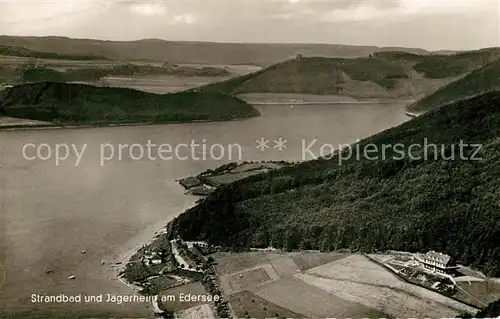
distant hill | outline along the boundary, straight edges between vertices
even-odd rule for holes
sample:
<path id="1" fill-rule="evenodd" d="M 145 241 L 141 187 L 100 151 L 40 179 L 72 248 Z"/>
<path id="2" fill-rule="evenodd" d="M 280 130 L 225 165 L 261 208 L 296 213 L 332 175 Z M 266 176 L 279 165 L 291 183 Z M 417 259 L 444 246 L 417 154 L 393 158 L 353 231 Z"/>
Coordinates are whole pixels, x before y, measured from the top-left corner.
<path id="1" fill-rule="evenodd" d="M 250 105 L 243 101 L 231 96 L 214 93 L 182 93 L 159 95 L 130 89 L 116 88 L 102 88 L 79 84 L 72 84 L 47 82 L 14 86 L 0 92 L 0 114 L 12 117 L 53 122 L 59 124 L 85 124 L 140 123 L 144 122 L 153 123 L 203 121 L 217 121 L 258 116 L 259 112 Z"/>
<path id="2" fill-rule="evenodd" d="M 438 88 L 500 57 L 500 50 L 483 50 L 460 53 L 452 55 L 421 55 L 400 51 L 378 52 L 369 57 L 351 58 L 299 57 L 275 64 L 251 74 L 246 75 L 194 89 L 201 92 L 219 92 L 235 94 L 244 93 L 299 93 L 322 94 L 337 94 L 355 97 L 386 97 L 409 96 L 419 97 L 434 91 Z"/>
<path id="3" fill-rule="evenodd" d="M 166 65 L 161 67 L 148 65 L 138 65 L 130 64 L 117 64 L 111 67 L 89 67 L 69 68 L 64 71 L 57 70 L 50 67 L 30 65 L 6 66 L 0 66 L 0 84 L 3 82 L 11 84 L 52 81 L 53 82 L 94 82 L 106 77 L 115 76 L 135 77 L 146 76 L 168 76 L 191 77 L 210 77 L 231 76 L 232 73 L 223 68 L 203 66 L 205 67 L 197 67 L 170 65 Z"/>
<path id="4" fill-rule="evenodd" d="M 31 68 L 23 70 L 21 80 L 28 82 L 57 81 L 63 82 L 80 81 L 91 81 L 100 79 L 107 76 L 124 76 L 159 75 L 172 75 L 188 77 L 193 76 L 227 76 L 232 74 L 226 70 L 221 68 L 205 67 L 201 68 L 181 67 L 166 67 L 144 66 L 129 64 L 123 64 L 112 67 L 102 68 L 87 68 L 69 69 L 64 72 L 57 71 L 49 68 L 37 67 L 39 68 Z"/>
<path id="5" fill-rule="evenodd" d="M 169 228 L 186 240 L 199 240 L 236 249 L 252 247 L 274 247 L 288 250 L 301 249 L 319 249 L 323 251 L 346 248 L 368 252 L 395 250 L 418 252 L 434 250 L 449 254 L 459 262 L 477 267 L 490 276 L 500 276 L 500 171 L 500 92 L 493 92 L 434 110 L 401 125 L 365 139 L 354 146 L 350 157 L 348 149 L 341 152 L 343 161 L 339 161 L 339 155 L 305 162 L 289 167 L 250 177 L 221 187 L 170 223 Z M 459 144 L 482 144 L 479 153 L 476 146 L 463 146 L 461 151 Z"/>
<path id="6" fill-rule="evenodd" d="M 244 64 L 269 65 L 292 58 L 299 54 L 306 56 L 345 57 L 354 57 L 367 56 L 375 52 L 399 50 L 419 54 L 430 54 L 426 50 L 414 48 L 382 48 L 374 46 L 361 46 L 322 44 L 269 44 L 235 43 L 193 42 L 169 41 L 154 39 L 147 39 L 135 41 L 107 41 L 87 39 L 72 39 L 64 37 L 36 37 L 0 36 L 0 45 L 20 47 L 39 52 L 45 52 L 63 55 L 83 55 L 100 56 L 115 60 L 136 60 L 181 63 L 218 64 Z"/>
<path id="7" fill-rule="evenodd" d="M 463 78 L 447 85 L 413 104 L 408 107 L 408 110 L 414 112 L 422 112 L 434 108 L 462 99 L 500 89 L 500 60 L 496 60 L 472 72 Z"/>
<path id="8" fill-rule="evenodd" d="M 46 59 L 52 59 L 75 60 L 106 60 L 107 58 L 99 56 L 92 54 L 82 55 L 84 54 L 63 54 L 51 52 L 40 52 L 27 49 L 23 47 L 8 46 L 4 45 L 0 45 L 0 55 L 10 56 L 27 57 Z"/>

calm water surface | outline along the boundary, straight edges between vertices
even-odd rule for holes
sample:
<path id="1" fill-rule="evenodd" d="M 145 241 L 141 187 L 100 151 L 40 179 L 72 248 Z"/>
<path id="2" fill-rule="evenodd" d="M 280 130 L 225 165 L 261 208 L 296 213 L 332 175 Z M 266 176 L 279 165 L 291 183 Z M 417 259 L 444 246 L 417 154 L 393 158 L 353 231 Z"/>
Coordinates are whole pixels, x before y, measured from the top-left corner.
<path id="1" fill-rule="evenodd" d="M 0 140 L 2 148 L 1 185 L 2 206 L 0 263 L 3 270 L 3 283 L 0 288 L 0 313 L 21 313 L 51 317 L 57 313 L 90 316 L 145 316 L 150 313 L 144 304 L 119 305 L 107 303 L 70 304 L 37 304 L 31 302 L 31 294 L 98 295 L 102 293 L 131 294 L 130 289 L 117 280 L 109 266 L 100 264 L 102 260 L 116 260 L 143 242 L 149 240 L 154 232 L 193 203 L 194 198 L 186 196 L 175 180 L 231 161 L 228 154 L 221 160 L 149 160 L 146 153 L 141 160 L 133 160 L 125 149 L 121 159 L 116 158 L 101 165 L 101 144 L 108 144 L 118 148 L 118 144 L 168 144 L 174 147 L 180 143 L 188 144 L 193 140 L 198 143 L 241 146 L 242 160 L 302 160 L 302 143 L 308 144 L 318 138 L 315 150 L 323 143 L 334 145 L 349 143 L 409 120 L 404 113 L 404 105 L 308 105 L 291 107 L 286 105 L 257 106 L 262 113 L 262 117 L 236 122 L 82 129 L 66 129 L 27 131 L 0 131 Z M 54 159 L 29 161 L 22 157 L 22 146 L 29 143 L 51 145 L 54 152 L 56 144 L 74 144 L 80 151 L 83 145 L 87 145 L 79 164 L 75 166 L 77 158 L 74 154 L 57 166 Z M 269 148 L 262 151 L 256 149 L 256 139 L 270 139 Z M 285 150 L 277 151 L 272 141 L 279 138 L 287 141 Z M 194 155 L 201 157 L 204 150 L 197 150 Z M 181 156 L 190 156 L 185 149 Z M 67 278 L 72 275 L 76 276 L 75 281 Z M 34 155 L 29 148 L 28 156 Z"/>

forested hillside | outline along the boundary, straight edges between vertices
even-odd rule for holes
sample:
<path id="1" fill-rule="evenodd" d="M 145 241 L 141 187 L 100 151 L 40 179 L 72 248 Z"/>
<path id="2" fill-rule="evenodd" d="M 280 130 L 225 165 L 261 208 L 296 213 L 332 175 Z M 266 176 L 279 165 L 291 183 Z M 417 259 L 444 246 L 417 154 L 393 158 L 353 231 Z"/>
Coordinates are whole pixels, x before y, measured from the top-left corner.
<path id="1" fill-rule="evenodd" d="M 60 124 L 96 124 L 153 122 L 157 123 L 195 121 L 213 121 L 258 116 L 259 112 L 249 104 L 235 97 L 216 93 L 180 93 L 159 95 L 131 89 L 119 88 L 96 87 L 87 85 L 50 82 L 42 82 L 30 84 L 19 85 L 0 92 L 0 114 L 13 117 L 28 119 L 54 122 Z"/>
<path id="2" fill-rule="evenodd" d="M 463 78 L 444 86 L 434 93 L 418 101 L 409 107 L 409 110 L 419 112 L 424 111 L 458 100 L 500 89 L 500 60 L 496 60 L 472 72 Z"/>
<path id="3" fill-rule="evenodd" d="M 205 92 L 219 92 L 236 94 L 241 93 L 291 93 L 357 95 L 362 94 L 355 91 L 372 90 L 370 94 L 380 96 L 393 94 L 416 94 L 433 92 L 439 87 L 452 81 L 457 77 L 462 76 L 495 60 L 500 56 L 500 49 L 486 49 L 449 55 L 420 55 L 397 51 L 389 52 L 379 52 L 370 57 L 350 58 L 300 57 L 276 64 L 254 73 L 227 80 L 223 82 L 210 84 L 193 90 Z"/>
<path id="4" fill-rule="evenodd" d="M 359 145 L 362 151 L 369 143 L 378 146 L 378 160 L 371 160 L 361 153 L 358 161 L 355 156 L 339 165 L 338 156 L 331 159 L 319 159 L 252 177 L 221 187 L 197 205 L 179 216 L 170 226 L 185 240 L 205 240 L 211 243 L 236 248 L 271 246 L 288 249 L 320 249 L 324 251 L 343 248 L 357 249 L 368 252 L 390 249 L 424 252 L 431 249 L 448 253 L 460 262 L 478 267 L 490 275 L 500 276 L 500 159 L 500 93 L 493 92 L 431 111 L 415 119 L 361 141 Z M 410 146 L 414 144 L 422 145 L 425 139 L 439 147 L 424 149 Z M 476 155 L 477 146 L 459 147 L 461 141 L 466 144 L 482 144 L 481 151 Z M 404 159 L 394 146 L 398 143 L 404 145 Z M 384 160 L 380 151 L 384 145 L 393 145 L 386 149 Z"/>

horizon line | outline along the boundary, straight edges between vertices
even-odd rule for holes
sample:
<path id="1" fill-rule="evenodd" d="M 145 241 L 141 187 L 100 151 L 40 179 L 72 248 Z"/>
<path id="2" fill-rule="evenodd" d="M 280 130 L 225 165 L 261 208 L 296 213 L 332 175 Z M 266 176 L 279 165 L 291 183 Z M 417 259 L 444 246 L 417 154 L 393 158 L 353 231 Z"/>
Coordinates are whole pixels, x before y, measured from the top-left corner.
<path id="1" fill-rule="evenodd" d="M 382 49 L 387 48 L 410 49 L 415 49 L 430 52 L 435 52 L 450 51 L 454 52 L 467 51 L 472 51 L 484 49 L 500 48 L 500 44 L 497 46 L 489 46 L 476 48 L 462 49 L 452 49 L 446 48 L 433 50 L 415 46 L 381 45 L 355 44 L 346 44 L 322 42 L 239 42 L 223 41 L 221 42 L 217 41 L 195 40 L 171 40 L 159 38 L 143 38 L 126 40 L 108 39 L 89 38 L 83 37 L 72 37 L 57 35 L 45 35 L 41 36 L 29 35 L 0 34 L 0 37 L 40 38 L 56 38 L 74 40 L 81 40 L 105 42 L 128 43 L 147 41 L 169 42 L 186 43 L 196 43 L 219 44 L 259 45 L 307 45 L 330 46 L 368 48 L 373 48 Z"/>

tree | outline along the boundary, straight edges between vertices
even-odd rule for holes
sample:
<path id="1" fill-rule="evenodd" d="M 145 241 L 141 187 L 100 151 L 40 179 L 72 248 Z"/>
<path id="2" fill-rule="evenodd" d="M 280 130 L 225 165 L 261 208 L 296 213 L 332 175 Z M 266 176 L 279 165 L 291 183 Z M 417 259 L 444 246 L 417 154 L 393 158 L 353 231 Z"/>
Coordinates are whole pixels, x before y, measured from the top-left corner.
<path id="1" fill-rule="evenodd" d="M 161 263 L 165 263 L 166 261 L 167 256 L 168 258 L 169 252 L 165 249 L 164 248 L 162 249 L 158 252 L 158 256 L 160 257 L 161 261 Z"/>

